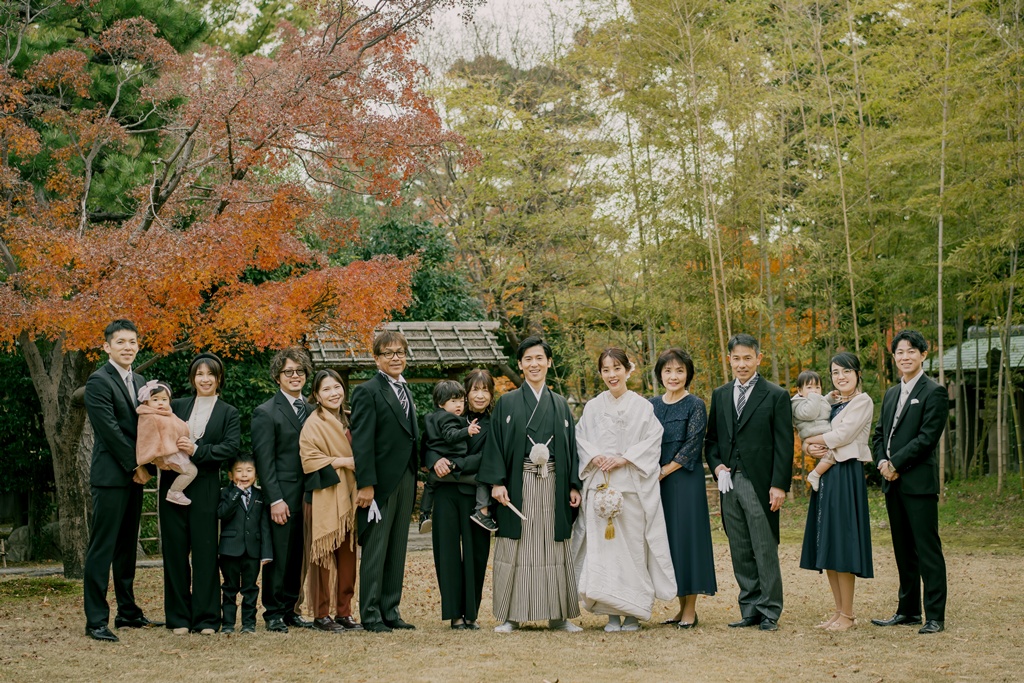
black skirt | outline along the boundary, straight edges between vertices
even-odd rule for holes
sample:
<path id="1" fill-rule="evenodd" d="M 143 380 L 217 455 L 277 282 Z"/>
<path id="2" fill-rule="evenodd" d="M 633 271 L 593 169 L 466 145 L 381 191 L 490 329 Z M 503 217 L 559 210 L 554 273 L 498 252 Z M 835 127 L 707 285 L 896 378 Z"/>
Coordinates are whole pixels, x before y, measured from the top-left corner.
<path id="1" fill-rule="evenodd" d="M 851 460 L 835 464 L 821 477 L 819 491 L 811 493 L 800 564 L 801 568 L 811 570 L 830 570 L 853 574 L 861 578 L 873 578 L 870 525 L 864 468 L 862 462 Z"/>

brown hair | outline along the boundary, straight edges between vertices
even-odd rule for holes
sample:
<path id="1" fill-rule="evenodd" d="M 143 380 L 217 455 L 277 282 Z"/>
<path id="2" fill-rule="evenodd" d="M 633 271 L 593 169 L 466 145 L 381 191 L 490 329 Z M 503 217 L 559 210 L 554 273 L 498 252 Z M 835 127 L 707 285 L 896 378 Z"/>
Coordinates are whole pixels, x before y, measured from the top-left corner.
<path id="1" fill-rule="evenodd" d="M 304 371 L 307 378 L 311 376 L 313 372 L 312 362 L 308 353 L 304 348 L 297 346 L 292 346 L 278 351 L 272 359 L 270 366 L 270 375 L 273 381 L 277 383 L 287 361 L 290 360 L 300 365 Z"/>
<path id="2" fill-rule="evenodd" d="M 215 377 L 217 381 L 217 386 L 216 393 L 220 394 L 225 382 L 225 372 L 223 363 L 217 355 L 209 352 L 203 352 L 194 357 L 190 364 L 188 372 L 189 382 L 195 392 L 196 390 L 195 377 L 199 369 L 205 366 Z"/>
<path id="3" fill-rule="evenodd" d="M 344 387 L 344 382 L 338 372 L 330 368 L 319 370 L 313 379 L 311 397 L 317 404 L 317 410 L 323 418 L 323 407 L 319 402 L 317 398 L 321 384 L 327 379 L 330 378 L 337 380 L 342 386 L 344 394 L 342 402 L 339 411 L 338 416 L 345 427 L 349 426 L 345 408 L 345 401 L 347 398 L 347 392 Z"/>
<path id="4" fill-rule="evenodd" d="M 385 329 L 380 332 L 374 339 L 373 344 L 373 356 L 380 356 L 384 349 L 397 343 L 401 345 L 407 355 L 409 351 L 408 342 L 406 338 L 401 332 Z"/>

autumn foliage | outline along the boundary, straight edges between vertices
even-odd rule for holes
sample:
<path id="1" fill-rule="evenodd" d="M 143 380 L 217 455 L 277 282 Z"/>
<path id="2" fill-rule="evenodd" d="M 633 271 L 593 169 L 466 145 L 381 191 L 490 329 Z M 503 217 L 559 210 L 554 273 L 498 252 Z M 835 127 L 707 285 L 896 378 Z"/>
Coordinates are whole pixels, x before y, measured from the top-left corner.
<path id="1" fill-rule="evenodd" d="M 328 249 L 351 236 L 352 225 L 325 217 L 321 207 L 332 187 L 394 200 L 403 181 L 422 169 L 444 145 L 459 145 L 414 85 L 419 67 L 409 56 L 411 41 L 404 31 L 437 2 L 406 0 L 365 8 L 341 1 L 317 5 L 317 27 L 304 31 L 282 24 L 277 48 L 271 56 L 236 56 L 210 46 L 189 54 L 177 53 L 151 21 L 140 17 L 117 20 L 95 37 L 85 37 L 24 65 L 24 55 L 8 53 L 0 77 L 0 247 L 5 273 L 0 280 L 0 341 L 60 340 L 65 349 L 95 348 L 104 324 L 114 317 L 129 317 L 140 324 L 147 346 L 160 353 L 181 344 L 226 351 L 284 345 L 323 325 L 362 340 L 392 311 L 407 304 L 413 261 L 382 258 L 338 268 L 329 264 Z"/>

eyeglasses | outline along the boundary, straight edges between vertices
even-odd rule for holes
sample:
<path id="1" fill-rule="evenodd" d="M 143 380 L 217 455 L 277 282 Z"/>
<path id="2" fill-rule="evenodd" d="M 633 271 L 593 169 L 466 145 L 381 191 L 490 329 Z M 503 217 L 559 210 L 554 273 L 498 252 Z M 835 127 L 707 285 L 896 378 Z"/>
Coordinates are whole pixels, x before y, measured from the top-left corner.
<path id="1" fill-rule="evenodd" d="M 286 369 L 281 371 L 281 375 L 282 374 L 288 377 L 293 377 L 298 376 L 302 377 L 306 376 L 306 371 L 301 368 L 298 369 Z"/>
<path id="2" fill-rule="evenodd" d="M 406 356 L 406 352 L 403 350 L 396 350 L 394 351 L 384 351 L 379 354 L 379 356 L 385 359 L 390 360 L 394 358 L 404 359 Z"/>

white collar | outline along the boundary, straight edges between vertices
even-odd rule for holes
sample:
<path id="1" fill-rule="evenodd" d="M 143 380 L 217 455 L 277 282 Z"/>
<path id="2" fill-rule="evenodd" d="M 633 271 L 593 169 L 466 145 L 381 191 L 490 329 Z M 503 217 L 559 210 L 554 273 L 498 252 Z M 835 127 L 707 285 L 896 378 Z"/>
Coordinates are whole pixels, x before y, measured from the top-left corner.
<path id="1" fill-rule="evenodd" d="M 131 368 L 126 370 L 111 359 L 109 359 L 109 363 L 116 369 L 122 380 L 122 381 L 126 381 L 128 377 L 131 372 Z"/>
<path id="2" fill-rule="evenodd" d="M 532 385 L 528 382 L 524 381 L 524 385 L 526 385 L 533 393 L 538 403 L 539 403 L 542 394 L 544 390 L 544 386 L 542 386 L 540 391 L 535 390 Z"/>
<path id="3" fill-rule="evenodd" d="M 393 378 L 382 370 L 379 370 L 379 373 L 384 376 L 387 381 L 392 384 L 408 384 L 404 377 L 404 375 L 400 375 L 397 380 Z"/>
<path id="4" fill-rule="evenodd" d="M 909 380 L 901 379 L 901 384 L 904 391 L 909 394 L 914 388 L 919 380 L 924 374 L 924 370 L 922 366 L 917 374 Z"/>
<path id="5" fill-rule="evenodd" d="M 302 399 L 301 392 L 299 397 L 293 397 L 282 389 L 279 389 L 279 391 L 288 403 L 293 406 L 295 401 Z"/>
<path id="6" fill-rule="evenodd" d="M 740 383 L 738 379 L 734 379 L 734 388 L 743 387 L 748 390 L 752 384 L 758 379 L 759 373 L 755 372 L 755 374 L 745 383 Z"/>

